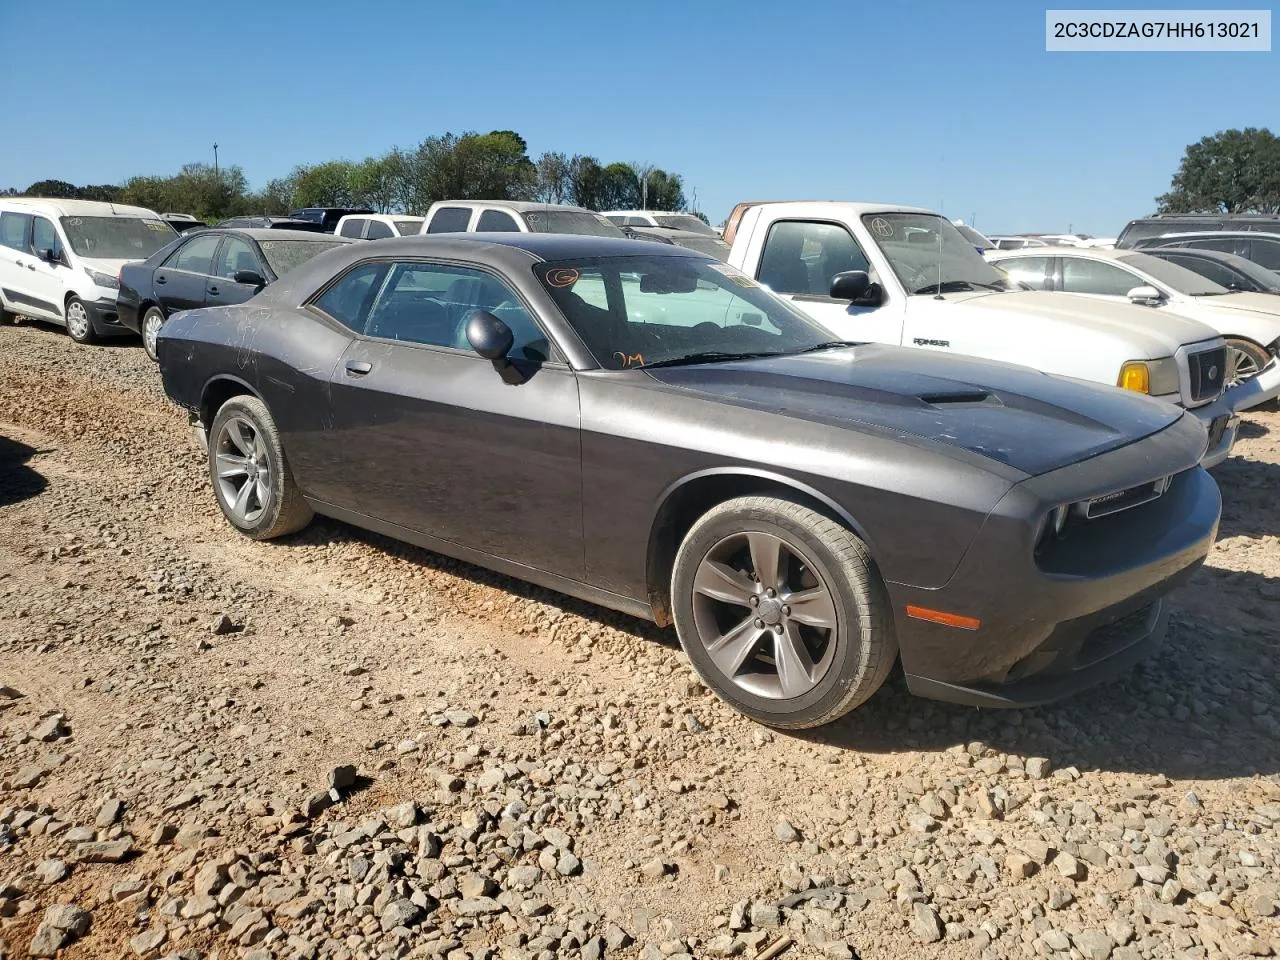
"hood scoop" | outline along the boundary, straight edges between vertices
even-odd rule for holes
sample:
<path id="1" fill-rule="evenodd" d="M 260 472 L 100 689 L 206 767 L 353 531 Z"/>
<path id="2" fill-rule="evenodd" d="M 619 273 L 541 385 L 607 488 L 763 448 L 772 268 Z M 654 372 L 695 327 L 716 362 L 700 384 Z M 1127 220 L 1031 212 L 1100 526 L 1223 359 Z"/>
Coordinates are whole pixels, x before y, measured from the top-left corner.
<path id="1" fill-rule="evenodd" d="M 998 399 L 990 392 L 979 389 L 962 389 L 964 390 L 944 391 L 920 394 L 921 401 L 932 406 L 947 406 L 980 404 L 988 402 L 999 404 Z"/>

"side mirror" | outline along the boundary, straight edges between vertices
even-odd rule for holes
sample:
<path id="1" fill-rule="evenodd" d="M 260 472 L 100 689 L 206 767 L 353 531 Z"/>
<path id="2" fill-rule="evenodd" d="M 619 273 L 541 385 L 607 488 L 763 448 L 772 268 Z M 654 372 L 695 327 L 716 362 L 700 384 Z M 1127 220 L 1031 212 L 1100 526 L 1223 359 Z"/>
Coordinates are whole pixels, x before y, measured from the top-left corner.
<path id="1" fill-rule="evenodd" d="M 866 271 L 848 271 L 835 274 L 831 279 L 830 294 L 831 298 L 836 299 L 854 301 L 862 299 L 867 293 L 871 286 L 869 275 Z"/>
<path id="2" fill-rule="evenodd" d="M 256 271 L 250 270 L 242 270 L 236 272 L 233 277 L 234 281 L 239 284 L 250 285 L 260 288 L 264 287 L 267 282 L 265 278 Z"/>
<path id="3" fill-rule="evenodd" d="M 41 260 L 51 265 L 59 265 L 62 261 L 61 257 L 53 248 L 45 248 L 40 251 L 39 256 Z"/>
<path id="4" fill-rule="evenodd" d="M 1136 304 L 1153 304 L 1161 302 L 1164 298 L 1160 291 L 1154 287 L 1149 285 L 1141 285 L 1129 290 L 1126 295 L 1129 300 Z"/>
<path id="5" fill-rule="evenodd" d="M 487 311 L 477 309 L 472 311 L 468 316 L 465 329 L 467 341 L 475 352 L 486 359 L 494 362 L 505 361 L 514 343 L 513 333 L 504 321 Z"/>

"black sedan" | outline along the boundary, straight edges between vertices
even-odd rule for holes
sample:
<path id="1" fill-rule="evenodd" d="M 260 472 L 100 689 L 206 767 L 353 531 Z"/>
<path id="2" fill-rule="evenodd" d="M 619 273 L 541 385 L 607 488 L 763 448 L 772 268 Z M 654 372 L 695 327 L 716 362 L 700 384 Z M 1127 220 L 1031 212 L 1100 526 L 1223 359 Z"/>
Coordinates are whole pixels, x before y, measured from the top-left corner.
<path id="1" fill-rule="evenodd" d="M 769 724 L 795 729 L 830 722 L 872 696 L 900 657 L 911 690 L 931 697 L 989 706 L 1042 703 L 1113 675 L 1157 646 L 1167 626 L 1164 596 L 1203 560 L 1215 538 L 1221 501 L 1214 481 L 1199 465 L 1207 435 L 1194 415 L 1136 394 L 982 360 L 878 345 L 844 345 L 738 270 L 692 251 L 623 239 L 508 233 L 390 239 L 323 254 L 240 306 L 194 310 L 175 316 L 158 336 L 160 369 L 167 395 L 189 411 L 205 444 L 216 501 L 233 528 L 257 540 L 290 534 L 322 514 L 664 624 L 672 622 L 698 674 L 736 709 Z"/>
<path id="2" fill-rule="evenodd" d="M 316 233 L 260 229 L 232 229 L 214 228 L 185 234 L 144 261 L 127 264 L 121 269 L 117 309 L 121 325 L 140 334 L 148 355 L 156 359 L 156 335 L 171 313 L 198 307 L 235 304 L 247 300 L 266 285 L 320 253 L 351 242 L 345 239 Z"/>
<path id="3" fill-rule="evenodd" d="M 1162 259 L 1186 268 L 1230 290 L 1240 292 L 1280 293 L 1280 275 L 1254 262 L 1234 254 L 1213 250 L 1173 247 L 1139 246 L 1143 253 Z"/>

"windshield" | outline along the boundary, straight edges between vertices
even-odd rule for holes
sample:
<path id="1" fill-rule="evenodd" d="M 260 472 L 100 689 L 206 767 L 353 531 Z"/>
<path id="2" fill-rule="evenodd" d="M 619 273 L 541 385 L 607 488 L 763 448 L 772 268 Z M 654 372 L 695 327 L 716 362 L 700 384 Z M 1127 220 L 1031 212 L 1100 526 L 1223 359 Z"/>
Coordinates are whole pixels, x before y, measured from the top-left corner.
<path id="1" fill-rule="evenodd" d="M 418 235 L 420 231 L 425 218 L 399 218 L 393 221 L 400 236 Z"/>
<path id="2" fill-rule="evenodd" d="M 706 353 L 708 361 L 737 358 L 740 354 L 771 355 L 801 352 L 832 340 L 830 334 L 738 270 L 723 263 L 691 257 L 647 254 L 537 264 L 534 273 L 598 362 L 609 370 L 677 361 Z"/>
<path id="3" fill-rule="evenodd" d="M 71 247 L 76 254 L 87 258 L 143 260 L 174 239 L 178 233 L 160 219 L 147 219 L 117 216 L 102 217 L 62 217 L 61 222 Z"/>
<path id="4" fill-rule="evenodd" d="M 1225 294 L 1230 292 L 1227 288 L 1194 272 L 1176 264 L 1142 253 L 1133 253 L 1121 256 L 1117 260 L 1135 269 L 1144 272 L 1181 294 L 1192 296 L 1209 296 Z"/>
<path id="5" fill-rule="evenodd" d="M 717 232 L 697 217 L 686 214 L 653 214 L 653 218 L 659 226 L 690 231 L 710 235 L 718 236 Z"/>
<path id="6" fill-rule="evenodd" d="M 624 235 L 618 227 L 604 217 L 587 212 L 548 210 L 529 211 L 523 215 L 531 232 L 571 234 L 606 237 L 620 237 Z"/>
<path id="7" fill-rule="evenodd" d="M 314 241 L 296 240 L 272 240 L 262 240 L 259 244 L 270 266 L 278 277 L 299 266 L 319 254 L 346 244 L 335 240 L 318 240 Z"/>
<path id="8" fill-rule="evenodd" d="M 922 295 L 981 289 L 1010 290 L 1013 286 L 1006 276 L 987 263 L 951 222 L 940 216 L 921 213 L 878 213 L 865 215 L 861 218 L 868 232 L 885 256 L 909 295 Z"/>
<path id="9" fill-rule="evenodd" d="M 956 230 L 976 248 L 980 250 L 992 249 L 993 246 L 989 240 L 980 233 L 972 228 L 962 224 L 955 224 Z"/>

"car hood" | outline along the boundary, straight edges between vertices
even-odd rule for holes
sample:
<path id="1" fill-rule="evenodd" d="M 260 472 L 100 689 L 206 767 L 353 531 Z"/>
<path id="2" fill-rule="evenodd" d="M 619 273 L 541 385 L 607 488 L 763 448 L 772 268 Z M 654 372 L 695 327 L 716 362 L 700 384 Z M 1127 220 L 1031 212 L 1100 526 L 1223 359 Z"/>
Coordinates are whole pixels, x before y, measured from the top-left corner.
<path id="1" fill-rule="evenodd" d="M 1026 367 L 897 347 L 871 344 L 806 354 L 728 362 L 644 369 L 647 375 L 667 385 L 720 402 L 847 429 L 897 437 L 909 442 L 958 448 L 1007 465 L 1031 477 L 1129 444 L 1168 427 L 1184 414 L 1176 406 L 1113 388 L 1048 375 Z"/>
<path id="2" fill-rule="evenodd" d="M 948 295 L 941 300 L 933 297 L 921 296 L 910 297 L 911 309 L 921 310 L 953 308 L 963 313 L 975 311 L 972 322 L 982 323 L 982 314 L 992 310 L 1008 320 L 1027 317 L 1103 334 L 1124 336 L 1131 344 L 1149 349 L 1148 358 L 1172 355 L 1182 345 L 1204 341 L 1220 336 L 1218 331 L 1197 320 L 1165 312 L 1157 314 L 1148 307 L 1059 292 L 1035 291 L 1010 291 L 1006 292 L 983 292 Z"/>
<path id="3" fill-rule="evenodd" d="M 1212 296 L 1182 297 L 1169 305 L 1169 309 L 1200 319 L 1226 335 L 1250 339 L 1265 347 L 1280 337 L 1280 297 L 1268 294 L 1242 292 Z"/>
<path id="4" fill-rule="evenodd" d="M 92 270 L 115 277 L 125 265 L 142 262 L 141 260 L 129 259 L 99 258 L 79 257 L 80 261 Z"/>

